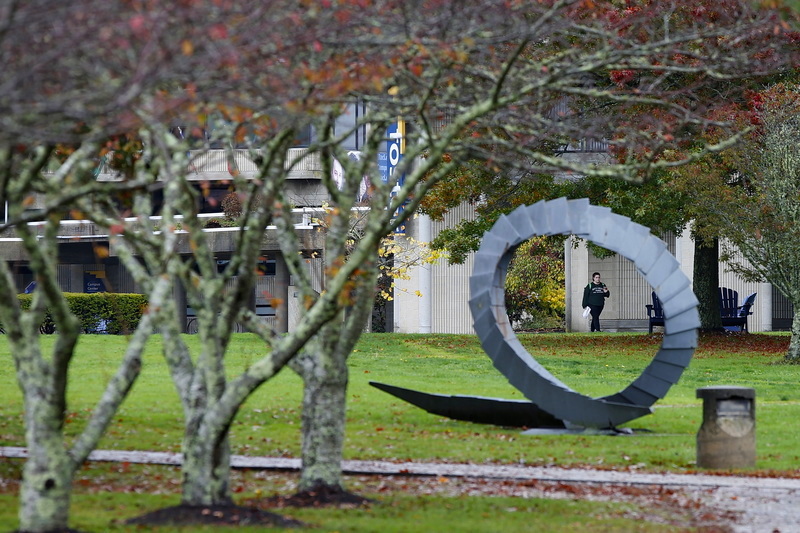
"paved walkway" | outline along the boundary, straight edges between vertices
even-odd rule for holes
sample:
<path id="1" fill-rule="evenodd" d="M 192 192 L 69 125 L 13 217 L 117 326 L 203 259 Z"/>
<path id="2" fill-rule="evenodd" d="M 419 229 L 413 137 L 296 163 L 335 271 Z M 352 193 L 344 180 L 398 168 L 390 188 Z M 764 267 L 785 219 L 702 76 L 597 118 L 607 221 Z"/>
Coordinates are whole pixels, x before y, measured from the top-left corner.
<path id="1" fill-rule="evenodd" d="M 359 461 L 346 460 L 341 464 L 345 474 L 380 475 L 435 476 L 508 480 L 528 480 L 544 482 L 663 487 L 679 490 L 698 498 L 711 507 L 737 513 L 741 516 L 732 529 L 737 532 L 800 532 L 800 479 L 735 476 L 721 476 L 702 474 L 658 474 L 638 472 L 516 465 L 485 465 L 430 463 L 396 463 L 384 461 Z M 89 460 L 98 461 L 177 465 L 181 463 L 181 454 L 161 452 L 96 450 L 89 456 Z M 289 470 L 300 470 L 300 459 L 233 455 L 231 463 L 234 468 Z M 0 457 L 25 458 L 27 450 L 17 447 L 0 447 Z"/>

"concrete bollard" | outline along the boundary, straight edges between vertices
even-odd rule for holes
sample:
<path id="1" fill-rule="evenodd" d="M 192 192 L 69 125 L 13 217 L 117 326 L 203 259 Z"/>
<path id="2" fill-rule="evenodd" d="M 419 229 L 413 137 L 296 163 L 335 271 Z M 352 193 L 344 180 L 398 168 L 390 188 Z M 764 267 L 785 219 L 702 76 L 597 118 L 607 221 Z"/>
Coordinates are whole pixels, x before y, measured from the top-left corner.
<path id="1" fill-rule="evenodd" d="M 713 386 L 697 389 L 697 397 L 703 399 L 703 421 L 697 435 L 697 466 L 701 468 L 710 468 L 721 469 L 754 467 L 756 456 L 755 431 L 755 390 L 751 388 L 724 386 Z"/>

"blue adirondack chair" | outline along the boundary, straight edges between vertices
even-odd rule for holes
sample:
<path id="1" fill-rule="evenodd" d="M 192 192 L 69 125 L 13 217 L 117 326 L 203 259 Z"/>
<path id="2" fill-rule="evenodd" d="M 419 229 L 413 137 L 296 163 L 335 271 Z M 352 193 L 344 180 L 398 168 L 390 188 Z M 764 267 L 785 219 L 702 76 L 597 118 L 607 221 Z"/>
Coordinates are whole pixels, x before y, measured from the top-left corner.
<path id="1" fill-rule="evenodd" d="M 720 314 L 723 326 L 727 328 L 734 328 L 738 327 L 740 331 L 748 332 L 747 323 L 747 317 L 753 314 L 751 309 L 754 304 L 756 293 L 749 295 L 740 307 L 738 304 L 738 292 L 734 290 L 724 287 L 718 288 L 719 294 Z M 664 326 L 664 319 L 663 308 L 654 290 L 651 294 L 652 303 L 646 305 L 648 317 L 649 327 L 648 331 L 652 334 L 654 326 Z"/>
<path id="2" fill-rule="evenodd" d="M 748 332 L 747 321 L 747 317 L 753 314 L 752 307 L 754 303 L 757 293 L 753 293 L 746 298 L 741 306 L 737 306 L 731 313 L 729 316 L 722 316 L 723 327 L 730 328 L 738 327 L 739 331 Z"/>
<path id="3" fill-rule="evenodd" d="M 647 304 L 646 306 L 649 322 L 649 333 L 653 333 L 653 326 L 664 326 L 664 318 L 662 306 L 654 290 L 651 294 L 652 304 Z"/>

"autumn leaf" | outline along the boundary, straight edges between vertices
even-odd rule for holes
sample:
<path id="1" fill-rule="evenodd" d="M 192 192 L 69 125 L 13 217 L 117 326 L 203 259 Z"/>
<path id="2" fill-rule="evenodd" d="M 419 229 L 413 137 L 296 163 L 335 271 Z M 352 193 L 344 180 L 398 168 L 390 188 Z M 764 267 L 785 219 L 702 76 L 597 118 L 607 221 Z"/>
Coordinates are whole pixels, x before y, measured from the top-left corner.
<path id="1" fill-rule="evenodd" d="M 105 246 L 100 245 L 96 245 L 93 250 L 95 255 L 98 259 L 103 259 L 108 258 L 110 254 L 109 252 L 109 248 Z"/>
<path id="2" fill-rule="evenodd" d="M 221 24 L 216 24 L 210 27 L 208 33 L 211 38 L 217 40 L 225 39 L 228 35 L 228 31 L 226 25 L 219 23 Z"/>
<path id="3" fill-rule="evenodd" d="M 130 18 L 128 22 L 129 26 L 133 31 L 137 35 L 141 35 L 145 33 L 147 26 L 147 21 L 144 15 L 138 14 Z"/>

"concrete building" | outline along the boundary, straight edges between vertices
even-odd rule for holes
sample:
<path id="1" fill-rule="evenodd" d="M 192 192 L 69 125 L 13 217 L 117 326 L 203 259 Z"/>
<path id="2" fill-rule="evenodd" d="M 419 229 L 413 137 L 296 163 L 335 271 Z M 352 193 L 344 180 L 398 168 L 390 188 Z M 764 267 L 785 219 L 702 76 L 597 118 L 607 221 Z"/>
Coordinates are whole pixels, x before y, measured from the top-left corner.
<path id="1" fill-rule="evenodd" d="M 397 280 L 394 295 L 394 312 L 393 331 L 404 333 L 450 333 L 473 334 L 472 319 L 469 309 L 469 277 L 472 271 L 474 254 L 470 254 L 462 265 L 450 265 L 444 260 L 437 264 L 420 266 L 412 268 L 409 280 Z M 414 240 L 427 243 L 443 229 L 465 218 L 474 217 L 474 211 L 471 206 L 465 204 L 449 212 L 442 222 L 431 221 L 429 217 L 422 215 L 415 216 L 407 225 L 406 235 Z"/>
<path id="2" fill-rule="evenodd" d="M 469 304 L 469 282 L 473 261 L 471 254 L 463 265 L 435 264 L 412 268 L 409 280 L 397 280 L 386 330 L 407 333 L 473 333 Z M 606 259 L 596 258 L 583 244 L 575 247 L 568 243 L 565 249 L 566 288 L 566 328 L 570 331 L 589 331 L 588 321 L 582 318 L 580 308 L 582 291 L 594 270 L 600 273 L 612 292 L 601 318 L 606 331 L 647 331 L 646 306 L 650 301 L 651 289 L 627 259 L 617 256 Z M 69 292 L 108 290 L 118 292 L 138 292 L 136 285 L 120 264 L 113 250 L 101 257 L 94 252 L 98 246 L 108 248 L 108 237 L 88 221 L 65 221 L 62 226 L 58 280 L 62 290 Z M 300 139 L 290 158 L 302 157 L 302 163 L 291 170 L 287 183 L 302 244 L 300 252 L 309 258 L 308 267 L 321 279 L 323 236 L 312 222 L 329 196 L 321 183 L 323 166 L 318 154 L 303 155 L 315 134 L 309 129 Z M 289 331 L 298 308 L 294 299 L 293 286 L 274 234 L 268 229 L 263 238 L 262 251 L 265 258 L 251 304 L 254 310 L 279 331 Z M 758 295 L 749 324 L 750 331 L 767 331 L 789 328 L 793 312 L 786 299 L 766 283 L 746 283 L 721 264 L 720 284 L 738 291 L 741 299 L 754 292 Z M 219 217 L 219 203 L 227 193 L 231 173 L 223 149 L 192 153 L 192 180 L 211 184 L 199 207 L 201 217 Z M 466 204 L 451 211 L 441 223 L 416 215 L 406 226 L 406 236 L 420 242 L 430 242 L 440 231 L 474 215 L 473 207 Z M 0 237 L 3 259 L 11 264 L 20 293 L 33 279 L 25 255 L 12 231 L 8 231 Z M 691 280 L 693 264 L 693 244 L 688 234 L 666 237 L 665 242 Z M 206 229 L 219 266 L 224 266 L 232 251 L 235 228 Z M 585 141 L 566 148 L 563 157 L 601 163 L 606 156 L 604 143 Z M 245 177 L 254 175 L 257 169 L 246 150 L 235 150 L 235 168 Z M 363 105 L 354 105 L 339 120 L 341 127 L 350 130 L 365 111 Z M 367 132 L 364 127 L 355 130 L 342 147 L 356 151 L 363 145 Z M 391 170 L 385 166 L 388 158 L 385 152 L 379 159 L 379 169 L 386 180 Z M 193 310 L 186 305 L 186 332 L 192 332 Z M 97 179 L 111 179 L 114 175 L 108 167 L 102 167 Z M 280 308 L 272 308 L 272 301 L 286 302 Z"/>
<path id="3" fill-rule="evenodd" d="M 140 289 L 120 262 L 113 247 L 109 247 L 109 236 L 88 220 L 68 220 L 61 223 L 57 279 L 62 291 L 83 293 L 98 292 L 138 293 Z M 293 320 L 292 311 L 297 312 L 297 308 L 291 305 L 293 298 L 293 285 L 273 228 L 268 228 L 262 239 L 261 247 L 262 259 L 257 267 L 263 275 L 257 277 L 250 305 L 255 312 L 279 331 L 289 331 Z M 316 279 L 321 279 L 322 261 L 320 252 L 324 249 L 324 235 L 312 221 L 321 215 L 321 208 L 306 207 L 294 209 L 295 229 L 301 241 L 301 252 L 308 258 L 307 265 Z M 0 246 L 4 260 L 10 264 L 18 289 L 21 293 L 33 280 L 33 274 L 28 267 L 28 258 L 18 238 L 7 232 L 0 239 Z M 234 248 L 234 236 L 238 228 L 222 228 L 205 229 L 209 246 L 213 251 L 219 268 L 224 268 Z M 196 333 L 193 308 L 187 306 L 182 291 L 176 293 L 180 308 L 185 314 L 185 332 Z M 191 254 L 188 243 L 181 243 L 179 253 Z M 203 213 L 200 218 L 220 217 L 222 213 Z M 274 301 L 285 302 L 280 307 L 273 308 Z M 103 253 L 98 253 L 98 248 L 104 249 Z"/>
<path id="4" fill-rule="evenodd" d="M 589 321 L 582 317 L 581 303 L 583 291 L 593 272 L 599 272 L 612 293 L 605 306 L 601 319 L 602 328 L 607 331 L 648 331 L 646 305 L 651 303 L 651 288 L 629 260 L 618 255 L 604 259 L 596 257 L 583 242 L 574 247 L 572 240 L 565 243 L 566 297 L 565 327 L 568 331 L 589 332 Z M 397 281 L 398 289 L 395 293 L 394 331 L 408 333 L 449 333 L 474 334 L 469 306 L 469 278 L 472 268 L 474 254 L 470 254 L 463 265 L 448 265 L 445 261 L 440 264 L 414 269 L 409 280 Z M 753 311 L 748 321 L 748 331 L 757 332 L 790 329 L 793 307 L 771 284 L 747 282 L 730 270 L 725 263 L 720 263 L 720 285 L 738 291 L 740 301 L 753 293 L 757 294 Z M 425 221 L 425 217 L 417 217 L 408 225 L 408 235 L 415 239 L 427 242 L 445 227 L 473 214 L 469 206 L 464 205 L 448 214 L 447 218 L 441 223 Z M 687 230 L 683 235 L 665 235 L 664 241 L 688 278 L 692 279 L 694 252 L 694 244 Z"/>
<path id="5" fill-rule="evenodd" d="M 110 291 L 124 293 L 140 292 L 133 279 L 120 263 L 114 249 L 109 247 L 109 236 L 91 222 L 83 220 L 67 220 L 61 223 L 59 251 L 58 284 L 64 292 L 87 292 Z M 307 267 L 321 288 L 324 235 L 312 221 L 322 217 L 322 205 L 330 198 L 322 182 L 323 165 L 319 153 L 310 153 L 307 147 L 314 139 L 314 132 L 309 129 L 296 140 L 297 147 L 290 149 L 288 160 L 300 159 L 300 163 L 290 170 L 287 179 L 287 196 L 294 206 L 295 227 L 300 239 L 300 253 L 308 258 Z M 267 228 L 261 243 L 262 260 L 258 266 L 263 275 L 258 277 L 250 304 L 251 308 L 278 331 L 289 331 L 298 312 L 291 279 L 273 228 Z M 197 209 L 201 218 L 223 217 L 220 207 L 222 199 L 230 192 L 231 166 L 245 178 L 255 176 L 257 169 L 247 149 L 234 150 L 234 163 L 230 166 L 224 149 L 190 151 L 190 181 L 204 185 Z M 1 257 L 10 264 L 19 292 L 23 292 L 34 279 L 20 241 L 12 229 L 0 234 Z M 238 228 L 209 227 L 205 230 L 219 268 L 224 268 L 234 248 L 234 235 Z M 364 111 L 363 104 L 354 104 L 337 120 L 337 128 L 354 132 L 343 143 L 343 149 L 356 150 L 363 146 L 367 128 L 354 128 L 355 123 Z M 185 298 L 178 290 L 179 309 L 185 310 L 185 332 L 196 332 L 193 309 L 186 305 Z M 102 162 L 98 169 L 97 180 L 116 180 L 115 172 Z M 35 210 L 44 206 L 34 201 L 28 209 Z M 182 138 L 183 130 L 177 126 L 172 132 Z M 156 204 L 162 200 L 156 191 L 153 199 Z M 273 302 L 283 302 L 278 308 L 272 308 Z M 158 224 L 158 217 L 153 217 L 154 226 Z M 5 205 L 0 216 L 5 219 Z M 186 246 L 181 252 L 191 253 Z M 96 253 L 100 247 L 104 253 Z"/>

